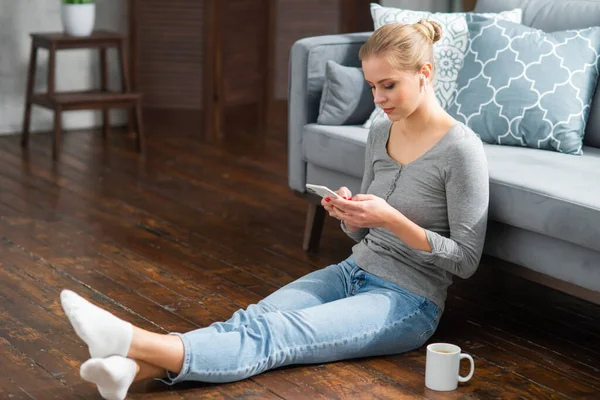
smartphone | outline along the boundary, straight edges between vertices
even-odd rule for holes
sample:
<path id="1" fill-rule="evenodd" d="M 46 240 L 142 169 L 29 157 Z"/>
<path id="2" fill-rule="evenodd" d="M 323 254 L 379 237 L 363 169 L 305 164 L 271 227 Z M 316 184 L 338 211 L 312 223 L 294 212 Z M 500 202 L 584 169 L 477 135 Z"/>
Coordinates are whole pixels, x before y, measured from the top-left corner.
<path id="1" fill-rule="evenodd" d="M 342 199 L 342 197 L 327 187 L 326 186 L 310 184 L 306 184 L 307 191 L 318 195 L 322 197 L 322 198 L 331 197 Z"/>

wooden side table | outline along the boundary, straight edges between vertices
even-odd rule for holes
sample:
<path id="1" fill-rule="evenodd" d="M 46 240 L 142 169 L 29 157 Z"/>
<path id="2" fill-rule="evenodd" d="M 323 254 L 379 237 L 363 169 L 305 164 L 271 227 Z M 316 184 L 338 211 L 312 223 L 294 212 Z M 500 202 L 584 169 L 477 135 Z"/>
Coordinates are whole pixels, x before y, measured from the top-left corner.
<path id="1" fill-rule="evenodd" d="M 31 109 L 33 104 L 54 110 L 53 151 L 53 159 L 57 159 L 60 152 L 62 129 L 62 111 L 90 109 L 101 109 L 103 113 L 103 136 L 107 138 L 109 130 L 109 109 L 114 108 L 128 108 L 134 111 L 135 118 L 128 112 L 129 119 L 135 119 L 137 152 L 142 152 L 144 148 L 144 140 L 141 110 L 141 94 L 131 92 L 127 68 L 127 57 L 124 49 L 125 37 L 117 33 L 106 31 L 96 31 L 89 37 L 75 37 L 66 35 L 62 33 L 32 33 L 31 51 L 30 55 L 26 93 L 22 139 L 22 146 L 27 148 L 30 130 Z M 88 48 L 99 49 L 101 78 L 101 90 L 93 90 L 62 92 L 55 92 L 56 50 L 75 48 Z M 47 93 L 34 93 L 34 86 L 37 62 L 37 52 L 40 47 L 49 50 Z M 120 69 L 122 90 L 118 92 L 108 90 L 107 48 L 117 48 L 120 60 Z"/>

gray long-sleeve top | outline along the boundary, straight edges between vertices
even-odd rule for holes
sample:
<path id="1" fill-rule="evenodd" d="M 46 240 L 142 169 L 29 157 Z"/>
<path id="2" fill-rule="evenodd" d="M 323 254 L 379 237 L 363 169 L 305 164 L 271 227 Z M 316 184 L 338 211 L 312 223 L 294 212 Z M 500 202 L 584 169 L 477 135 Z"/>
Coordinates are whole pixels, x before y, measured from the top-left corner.
<path id="1" fill-rule="evenodd" d="M 465 124 L 457 123 L 427 152 L 412 162 L 402 165 L 390 157 L 386 148 L 392 122 L 388 120 L 373 125 L 369 133 L 366 148 L 364 174 L 360 192 L 375 195 L 382 198 L 408 218 L 425 230 L 432 252 L 424 251 L 411 248 L 390 231 L 382 228 L 364 228 L 357 232 L 351 232 L 342 224 L 342 229 L 358 243 L 352 249 L 355 260 L 362 269 L 396 284 L 415 294 L 428 298 L 443 310 L 447 294 L 447 288 L 452 284 L 452 274 L 466 279 L 476 271 L 481 258 L 486 231 L 489 199 L 489 179 L 486 158 L 481 140 Z"/>

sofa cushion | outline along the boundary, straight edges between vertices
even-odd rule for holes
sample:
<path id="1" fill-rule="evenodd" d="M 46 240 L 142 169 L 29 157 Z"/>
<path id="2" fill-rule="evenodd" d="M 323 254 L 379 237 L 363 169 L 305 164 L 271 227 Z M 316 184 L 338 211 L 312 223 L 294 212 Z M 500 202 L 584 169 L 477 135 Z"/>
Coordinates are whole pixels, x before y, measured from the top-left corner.
<path id="1" fill-rule="evenodd" d="M 489 218 L 501 222 L 517 227 L 546 235 L 598 251 L 600 251 L 600 149 L 584 146 L 584 153 L 580 158 L 559 153 L 525 148 L 484 144 L 489 166 L 490 182 L 490 205 Z"/>
<path id="2" fill-rule="evenodd" d="M 365 80 L 362 68 L 346 66 L 341 65 L 332 60 L 326 61 L 325 76 L 325 81 L 320 102 L 319 114 L 317 120 L 317 124 L 332 125 L 354 125 L 364 123 L 374 109 L 374 102 L 372 92 L 369 85 Z"/>
<path id="3" fill-rule="evenodd" d="M 447 110 L 451 115 L 474 130 L 484 142 L 552 150 L 570 154 L 581 154 L 585 129 L 598 76 L 598 54 L 600 50 L 600 27 L 595 27 L 550 33 L 511 22 L 468 15 L 469 37 L 469 47 L 463 67 L 458 75 L 455 103 Z"/>
<path id="4" fill-rule="evenodd" d="M 478 13 L 494 13 L 519 8 L 523 9 L 522 24 L 549 32 L 561 31 L 571 29 L 581 29 L 600 25 L 600 1 L 579 0 L 478 0 L 474 11 Z M 600 90 L 596 90 L 594 96 L 583 143 L 596 147 L 600 147 Z"/>
<path id="5" fill-rule="evenodd" d="M 315 124 L 308 124 L 304 126 L 303 139 L 303 150 L 305 159 L 310 163 L 336 171 L 343 172 L 346 174 L 357 177 L 362 177 L 363 175 L 366 142 L 369 130 L 358 125 L 334 126 L 330 126 Z"/>
<path id="6" fill-rule="evenodd" d="M 367 120 L 363 123 L 362 127 L 365 128 L 370 129 L 380 118 L 386 120 L 384 119 L 388 119 L 387 116 L 383 110 L 379 105 L 375 105 L 374 109 Z"/>

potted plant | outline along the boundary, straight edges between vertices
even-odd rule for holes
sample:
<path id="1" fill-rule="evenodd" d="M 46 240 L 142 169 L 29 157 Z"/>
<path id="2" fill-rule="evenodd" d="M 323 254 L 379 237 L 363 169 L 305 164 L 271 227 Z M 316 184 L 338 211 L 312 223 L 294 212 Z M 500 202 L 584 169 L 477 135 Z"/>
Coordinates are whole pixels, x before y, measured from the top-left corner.
<path id="1" fill-rule="evenodd" d="M 73 36 L 89 36 L 93 31 L 95 20 L 95 0 L 62 0 L 61 17 L 63 28 L 66 34 Z"/>

